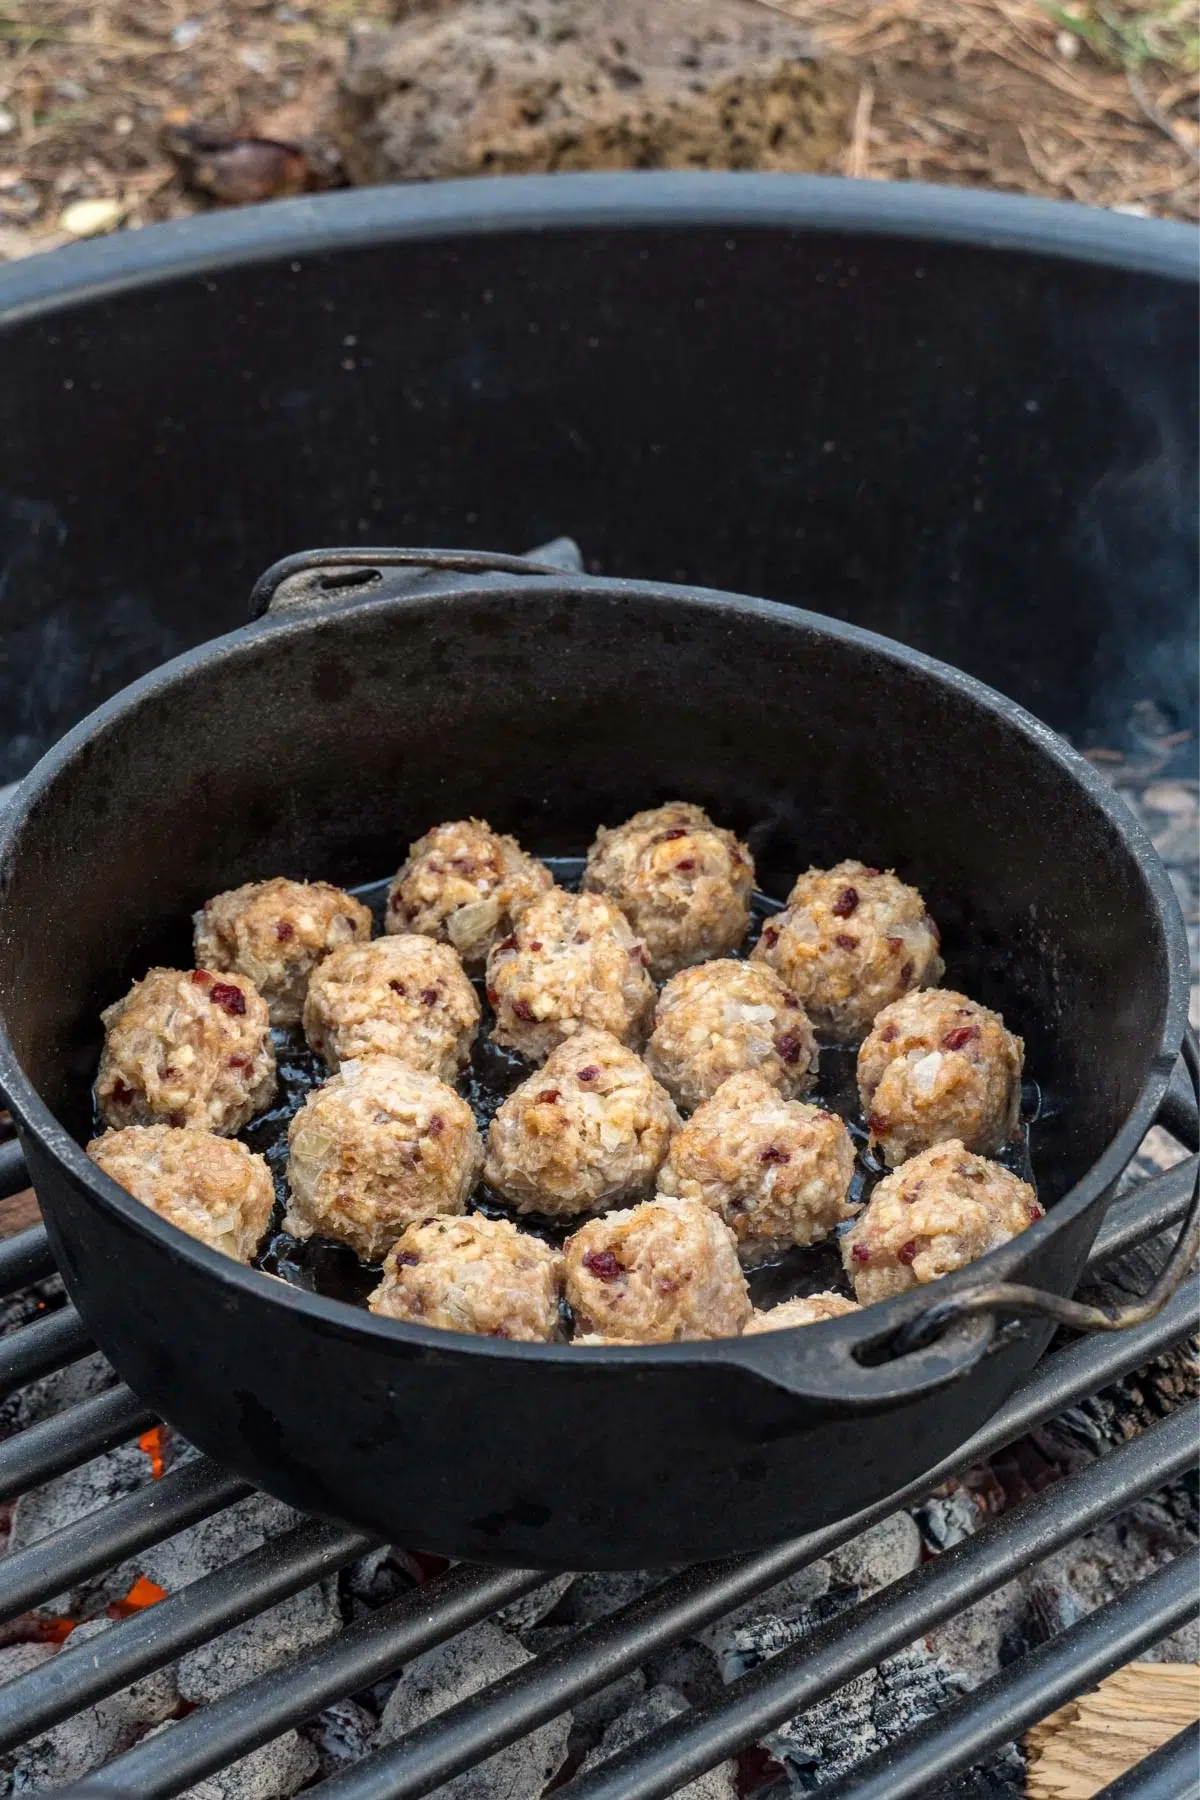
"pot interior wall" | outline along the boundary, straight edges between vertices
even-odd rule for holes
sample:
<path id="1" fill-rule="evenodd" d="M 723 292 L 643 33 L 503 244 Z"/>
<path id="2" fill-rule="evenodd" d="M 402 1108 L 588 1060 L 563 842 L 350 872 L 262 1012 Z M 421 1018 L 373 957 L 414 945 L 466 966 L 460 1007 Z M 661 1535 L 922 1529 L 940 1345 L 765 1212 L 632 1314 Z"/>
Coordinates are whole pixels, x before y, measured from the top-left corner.
<path id="1" fill-rule="evenodd" d="M 215 890 L 278 873 L 352 883 L 391 872 L 410 840 L 437 820 L 476 813 L 546 854 L 584 849 L 596 826 L 673 795 L 698 799 L 750 839 L 764 890 L 783 897 L 798 869 L 855 854 L 917 882 L 944 931 L 948 982 L 997 1007 L 1026 1038 L 1028 1067 L 1045 1089 L 1048 1116 L 1037 1132 L 1037 1171 L 1044 1198 L 1056 1198 L 1094 1162 L 1137 1098 L 1163 1022 L 1165 949 L 1150 890 L 1100 806 L 1010 719 L 894 655 L 780 609 L 619 592 L 520 586 L 437 599 L 339 604 L 320 622 L 261 627 L 163 680 L 95 733 L 35 802 L 0 876 L 0 986 L 7 1026 L 26 1071 L 71 1131 L 85 1136 L 101 1009 L 156 960 L 190 965 L 190 912 Z"/>

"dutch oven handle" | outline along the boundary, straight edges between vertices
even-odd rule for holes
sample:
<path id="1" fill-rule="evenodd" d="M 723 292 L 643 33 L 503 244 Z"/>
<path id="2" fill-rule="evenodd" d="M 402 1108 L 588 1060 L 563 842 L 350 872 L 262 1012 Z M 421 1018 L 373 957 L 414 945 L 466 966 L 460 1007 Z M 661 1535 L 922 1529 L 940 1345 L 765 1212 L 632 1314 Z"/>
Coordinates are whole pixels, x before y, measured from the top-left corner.
<path id="1" fill-rule="evenodd" d="M 280 603 L 277 592 L 285 582 L 307 573 L 323 576 L 320 585 L 324 593 L 368 585 L 383 568 L 405 568 L 424 573 L 495 574 L 559 576 L 582 572 L 582 556 L 572 540 L 561 537 L 523 556 L 499 552 L 426 548 L 320 548 L 292 554 L 271 565 L 255 583 L 249 599 L 250 620 L 258 620 Z"/>

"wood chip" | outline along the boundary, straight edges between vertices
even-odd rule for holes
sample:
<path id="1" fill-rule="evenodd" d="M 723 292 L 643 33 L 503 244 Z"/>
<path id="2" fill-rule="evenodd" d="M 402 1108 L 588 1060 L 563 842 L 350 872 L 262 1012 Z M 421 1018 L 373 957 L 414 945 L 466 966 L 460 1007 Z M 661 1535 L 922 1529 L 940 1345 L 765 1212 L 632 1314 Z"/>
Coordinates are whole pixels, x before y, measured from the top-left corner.
<path id="1" fill-rule="evenodd" d="M 1093 1800 L 1094 1796 L 1200 1716 L 1200 1667 L 1191 1664 L 1133 1663 L 1115 1673 L 1095 1689 L 1052 1714 L 1028 1733 L 1023 1743 L 1028 1759 L 1026 1790 L 1028 1800 Z"/>

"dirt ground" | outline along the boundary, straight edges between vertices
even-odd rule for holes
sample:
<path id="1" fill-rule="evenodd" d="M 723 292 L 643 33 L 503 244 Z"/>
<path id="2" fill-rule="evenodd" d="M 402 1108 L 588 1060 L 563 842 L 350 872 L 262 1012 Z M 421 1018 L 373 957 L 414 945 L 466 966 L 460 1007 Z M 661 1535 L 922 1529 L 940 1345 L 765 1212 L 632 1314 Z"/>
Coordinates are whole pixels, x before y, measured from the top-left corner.
<path id="1" fill-rule="evenodd" d="M 386 19 L 386 0 L 0 0 L 0 261 L 58 245 L 74 236 L 174 217 L 211 205 L 213 180 L 251 197 L 337 183 L 342 178 L 323 122 L 348 32 Z M 831 170 L 862 178 L 917 179 L 1028 192 L 1187 220 L 1200 218 L 1197 13 L 1190 0 L 1131 5 L 1002 0 L 770 0 L 807 21 L 817 42 L 851 63 L 858 85 L 852 128 Z M 299 146 L 301 157 L 241 144 L 214 171 L 210 159 L 181 156 L 169 122 L 182 119 L 209 129 L 215 140 L 261 136 Z"/>

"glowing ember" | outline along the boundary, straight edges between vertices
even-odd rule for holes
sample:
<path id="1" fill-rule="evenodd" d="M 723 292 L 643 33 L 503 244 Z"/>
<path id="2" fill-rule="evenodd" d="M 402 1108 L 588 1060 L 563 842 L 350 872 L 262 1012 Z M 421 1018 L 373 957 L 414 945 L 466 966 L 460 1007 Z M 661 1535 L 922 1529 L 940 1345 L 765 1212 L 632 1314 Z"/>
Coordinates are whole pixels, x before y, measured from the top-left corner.
<path id="1" fill-rule="evenodd" d="M 106 1610 L 109 1617 L 115 1619 L 124 1619 L 166 1598 L 166 1590 L 145 1576 L 139 1576 L 135 1581 L 124 1598 L 109 1605 Z"/>
<path id="2" fill-rule="evenodd" d="M 150 1458 L 152 1478 L 156 1481 L 163 1476 L 165 1467 L 163 1433 L 162 1427 L 155 1427 L 141 1434 L 138 1439 L 138 1448 Z"/>

